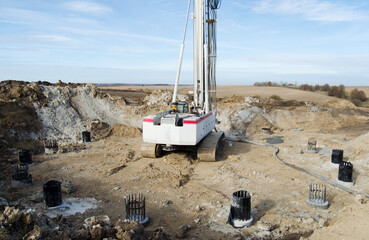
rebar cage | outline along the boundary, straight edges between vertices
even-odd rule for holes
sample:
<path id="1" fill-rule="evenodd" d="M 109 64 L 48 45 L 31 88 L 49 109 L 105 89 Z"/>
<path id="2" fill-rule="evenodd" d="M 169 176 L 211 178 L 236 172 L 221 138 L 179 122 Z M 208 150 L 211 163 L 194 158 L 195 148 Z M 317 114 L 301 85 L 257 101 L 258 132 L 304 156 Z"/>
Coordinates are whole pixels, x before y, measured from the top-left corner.
<path id="1" fill-rule="evenodd" d="M 148 216 L 146 215 L 145 202 L 145 197 L 141 194 L 132 194 L 130 195 L 129 195 L 124 198 L 126 211 L 126 215 L 125 219 L 128 219 L 132 221 L 135 221 L 145 226 L 146 225 L 148 224 Z"/>

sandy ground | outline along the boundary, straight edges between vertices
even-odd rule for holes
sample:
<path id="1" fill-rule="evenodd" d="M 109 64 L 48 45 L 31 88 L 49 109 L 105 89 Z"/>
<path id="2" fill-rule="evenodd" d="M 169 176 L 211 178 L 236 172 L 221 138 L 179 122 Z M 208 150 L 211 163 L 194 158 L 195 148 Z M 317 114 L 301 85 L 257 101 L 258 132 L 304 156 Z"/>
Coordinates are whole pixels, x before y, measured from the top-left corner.
<path id="1" fill-rule="evenodd" d="M 221 161 L 209 163 L 199 162 L 190 154 L 182 152 L 168 154 L 156 159 L 142 158 L 140 152 L 142 137 L 137 128 L 115 125 L 107 137 L 88 143 L 82 143 L 75 146 L 73 151 L 51 155 L 40 154 L 34 155 L 35 165 L 29 168 L 33 178 L 33 186 L 21 189 L 10 189 L 5 196 L 9 201 L 14 201 L 46 213 L 42 203 L 35 203 L 31 200 L 35 193 L 41 191 L 43 182 L 53 179 L 71 180 L 78 190 L 70 194 L 63 194 L 63 200 L 72 197 L 93 198 L 98 201 L 96 208 L 88 210 L 82 214 L 67 218 L 72 223 L 78 225 L 83 218 L 100 215 L 108 215 L 113 222 L 125 216 L 124 197 L 133 193 L 142 193 L 146 197 L 147 213 L 150 218 L 150 224 L 146 229 L 151 230 L 161 227 L 173 240 L 182 237 L 189 239 L 242 239 L 246 238 L 261 239 L 366 239 L 369 233 L 369 224 L 366 217 L 369 207 L 367 200 L 327 184 L 327 199 L 331 206 L 326 210 L 312 209 L 305 203 L 308 196 L 308 185 L 312 182 L 323 183 L 321 180 L 281 164 L 273 156 L 274 148 L 245 143 L 226 141 Z M 354 179 L 356 183 L 352 188 L 368 194 L 369 167 L 369 155 L 366 148 L 369 143 L 368 125 L 369 119 L 369 111 L 357 109 L 348 102 L 326 101 L 333 98 L 314 93 L 274 87 L 245 87 L 237 90 L 228 86 L 221 86 L 219 93 L 229 97 L 235 94 L 246 96 L 258 95 L 268 97 L 275 94 L 285 99 L 296 99 L 321 102 L 316 105 L 294 102 L 289 105 L 272 101 L 257 103 L 244 102 L 244 98 L 235 98 L 219 103 L 219 116 L 229 117 L 233 127 L 250 131 L 249 139 L 266 144 L 266 138 L 278 137 L 284 141 L 275 145 L 280 148 L 279 156 L 284 161 L 314 172 L 336 182 L 338 166 L 330 163 L 330 151 L 335 148 L 345 150 L 345 160 L 354 163 Z M 226 224 L 230 207 L 232 193 L 239 190 L 247 190 L 252 196 L 252 214 L 255 222 L 251 228 L 236 229 Z M 307 140 L 312 137 L 317 140 L 320 153 L 306 153 Z M 261 132 L 266 123 L 271 124 L 274 131 L 273 135 L 266 135 Z M 184 223 L 192 227 L 184 235 L 179 233 L 179 229 Z M 152 111 L 145 108 L 138 108 L 129 112 L 139 115 L 144 111 Z M 253 121 L 245 124 L 250 115 L 255 117 Z M 127 113 L 130 108 L 123 106 Z"/>
<path id="2" fill-rule="evenodd" d="M 226 142 L 223 160 L 218 162 L 207 163 L 198 162 L 186 153 L 172 153 L 157 159 L 140 158 L 140 149 L 141 137 L 133 137 L 112 136 L 103 140 L 85 144 L 85 148 L 79 152 L 74 152 L 49 156 L 45 155 L 36 157 L 36 165 L 30 168 L 34 178 L 34 185 L 32 189 L 22 190 L 23 194 L 41 188 L 41 184 L 49 179 L 66 179 L 71 181 L 77 186 L 77 191 L 63 197 L 92 197 L 100 201 L 98 209 L 87 211 L 84 216 L 107 214 L 114 222 L 125 215 L 123 200 L 125 196 L 132 193 L 143 193 L 147 200 L 147 212 L 151 220 L 149 230 L 164 226 L 164 231 L 175 238 L 181 224 L 189 224 L 192 228 L 185 236 L 189 239 L 233 239 L 239 234 L 247 237 L 297 239 L 302 236 L 314 239 L 332 238 L 341 232 L 340 239 L 364 239 L 369 232 L 368 224 L 361 210 L 368 210 L 368 206 L 355 202 L 355 196 L 328 185 L 327 190 L 330 206 L 328 210 L 316 210 L 307 206 L 306 202 L 309 182 L 322 182 L 315 178 L 280 164 L 273 157 L 274 149 L 245 143 Z M 324 134 L 313 131 L 292 131 L 274 133 L 284 138 L 284 143 L 276 145 L 281 149 L 280 156 L 283 160 L 316 172 L 334 181 L 337 174 L 337 166 L 330 163 L 329 150 L 327 155 L 300 153 L 305 150 L 304 144 L 309 136 L 315 136 L 321 146 L 329 149 L 344 146 L 346 134 Z M 250 229 L 236 229 L 226 224 L 232 193 L 244 189 L 252 194 L 252 211 L 255 223 Z M 366 171 L 355 177 L 357 183 L 355 188 L 369 193 L 369 186 L 366 185 L 369 175 Z M 262 143 L 271 135 L 255 134 L 252 139 Z M 356 222 L 354 233 L 346 221 L 347 216 L 351 222 Z"/>

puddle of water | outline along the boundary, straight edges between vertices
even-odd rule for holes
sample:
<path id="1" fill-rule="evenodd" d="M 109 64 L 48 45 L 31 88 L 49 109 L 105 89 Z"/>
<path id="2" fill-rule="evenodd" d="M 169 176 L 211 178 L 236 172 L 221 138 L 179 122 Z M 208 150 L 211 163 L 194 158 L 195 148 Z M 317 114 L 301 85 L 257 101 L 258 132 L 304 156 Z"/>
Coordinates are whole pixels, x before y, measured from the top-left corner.
<path id="1" fill-rule="evenodd" d="M 319 149 L 318 153 L 321 155 L 329 157 L 330 155 L 331 157 L 331 154 L 332 150 L 328 148 L 324 148 L 326 147 Z"/>
<path id="2" fill-rule="evenodd" d="M 97 208 L 97 204 L 98 202 L 96 199 L 92 198 L 69 198 L 64 200 L 62 205 L 52 209 L 48 209 L 46 215 L 51 218 L 53 218 L 57 216 L 58 215 L 69 216 L 73 215 L 77 213 L 83 213 L 87 210 L 89 209 L 93 209 Z"/>
<path id="3" fill-rule="evenodd" d="M 265 138 L 262 140 L 266 140 L 267 143 L 272 144 L 277 144 L 284 143 L 284 137 L 282 136 L 274 136 L 276 137 Z"/>

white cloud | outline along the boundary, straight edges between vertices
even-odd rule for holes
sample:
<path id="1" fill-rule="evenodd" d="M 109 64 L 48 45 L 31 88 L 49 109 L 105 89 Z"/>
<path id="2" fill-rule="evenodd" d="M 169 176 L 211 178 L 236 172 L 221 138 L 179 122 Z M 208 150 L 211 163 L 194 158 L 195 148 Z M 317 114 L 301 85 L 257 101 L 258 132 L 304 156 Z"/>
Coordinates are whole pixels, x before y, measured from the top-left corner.
<path id="1" fill-rule="evenodd" d="M 22 24 L 22 23 L 18 21 L 6 20 L 1 20 L 0 18 L 0 23 L 15 24 Z"/>
<path id="2" fill-rule="evenodd" d="M 75 26 L 77 25 L 75 24 L 86 26 L 95 26 L 99 25 L 99 22 L 97 20 L 85 18 L 77 17 L 66 17 L 68 18 L 63 18 L 63 21 L 70 23 L 71 23 Z"/>
<path id="3" fill-rule="evenodd" d="M 253 4 L 249 3 L 242 3 L 238 1 L 230 1 L 231 4 L 240 9 L 247 9 L 251 8 L 251 5 Z"/>
<path id="4" fill-rule="evenodd" d="M 227 32 L 240 31 L 249 30 L 253 28 L 255 28 L 248 25 L 244 25 L 239 21 L 229 18 L 224 18 L 226 19 L 222 19 L 221 24 L 218 25 L 218 29 L 217 30 L 221 32 Z"/>
<path id="5" fill-rule="evenodd" d="M 0 19 L 1 22 L 17 24 L 24 24 L 29 25 L 35 23 L 50 23 L 54 22 L 54 18 L 52 17 L 48 14 L 44 12 L 17 8 L 1 8 L 0 11 L 1 12 Z"/>
<path id="6" fill-rule="evenodd" d="M 15 24 L 26 25 L 30 27 L 36 27 L 37 29 L 44 28 L 49 28 L 56 29 L 61 26 L 73 26 L 93 27 L 97 26 L 101 23 L 94 19 L 90 18 L 86 18 L 73 16 L 73 17 L 45 12 L 25 9 L 15 8 L 0 8 L 1 15 L 0 16 L 0 23 Z"/>
<path id="7" fill-rule="evenodd" d="M 338 22 L 359 20 L 368 19 L 368 16 L 359 10 L 358 11 L 358 7 L 349 5 L 344 3 L 319 0 L 260 0 L 255 3 L 251 8 L 254 12 L 262 14 L 266 13 L 277 14 L 293 15 L 294 14 L 303 16 L 304 19 L 315 21 L 334 22 Z M 233 4 L 246 7 L 246 6 L 238 2 L 234 2 Z"/>
<path id="8" fill-rule="evenodd" d="M 242 50 L 247 51 L 260 52 L 261 50 L 259 49 L 251 48 L 240 46 L 235 45 L 231 44 L 218 44 L 218 46 L 217 47 L 221 49 L 225 48 L 228 49 Z"/>
<path id="9" fill-rule="evenodd" d="M 73 11 L 83 12 L 96 13 L 105 13 L 114 11 L 109 7 L 102 4 L 92 2 L 88 1 L 70 1 L 72 2 L 67 2 L 63 4 L 66 9 Z"/>
<path id="10" fill-rule="evenodd" d="M 157 11 L 160 15 L 167 16 L 171 16 L 182 17 L 186 16 L 185 12 L 183 11 L 172 11 L 165 9 L 161 9 Z"/>
<path id="11" fill-rule="evenodd" d="M 33 38 L 47 41 L 56 42 L 68 42 L 74 40 L 72 39 L 64 36 L 56 35 L 37 35 L 33 36 Z"/>
<path id="12" fill-rule="evenodd" d="M 175 39 L 146 35 L 137 34 L 120 32 L 115 31 L 95 30 L 88 29 L 70 28 L 63 28 L 63 30 L 74 33 L 89 35 L 108 35 L 106 34 L 113 35 L 123 37 L 133 38 L 151 41 L 165 42 L 175 44 L 179 44 L 180 42 L 179 40 Z"/>

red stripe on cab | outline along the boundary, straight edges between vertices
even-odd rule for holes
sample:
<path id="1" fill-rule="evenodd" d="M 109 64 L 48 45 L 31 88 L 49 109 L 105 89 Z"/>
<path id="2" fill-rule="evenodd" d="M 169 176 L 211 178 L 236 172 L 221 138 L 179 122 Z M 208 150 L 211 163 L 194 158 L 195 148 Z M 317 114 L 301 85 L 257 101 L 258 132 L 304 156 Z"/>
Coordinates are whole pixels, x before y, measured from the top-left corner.
<path id="1" fill-rule="evenodd" d="M 195 124 L 199 123 L 212 115 L 212 113 L 209 113 L 196 120 L 184 120 L 183 123 L 186 124 Z"/>
<path id="2" fill-rule="evenodd" d="M 154 121 L 154 119 L 149 118 L 145 118 L 144 117 L 143 122 L 149 122 L 153 123 Z"/>

